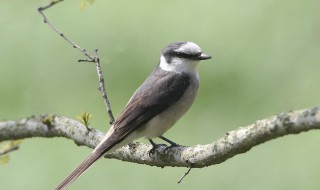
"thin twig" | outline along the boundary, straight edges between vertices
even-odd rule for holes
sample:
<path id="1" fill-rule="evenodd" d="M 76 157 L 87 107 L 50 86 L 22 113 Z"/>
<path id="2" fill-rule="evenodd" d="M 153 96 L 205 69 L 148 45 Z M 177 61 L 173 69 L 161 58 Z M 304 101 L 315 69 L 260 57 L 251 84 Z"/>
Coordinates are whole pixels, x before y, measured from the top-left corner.
<path id="1" fill-rule="evenodd" d="M 97 53 L 97 48 L 94 52 L 94 55 L 92 55 L 86 50 L 82 48 L 59 30 L 52 24 L 51 23 L 46 16 L 43 11 L 64 0 L 56 0 L 45 6 L 41 7 L 38 8 L 38 12 L 42 15 L 45 24 L 46 22 L 50 27 L 52 29 L 57 33 L 65 40 L 75 48 L 82 52 L 85 56 L 89 58 L 90 59 L 79 59 L 78 62 L 94 62 L 96 66 L 97 74 L 98 72 L 99 84 L 99 90 L 101 91 L 104 103 L 110 120 L 110 124 L 113 124 L 114 120 L 114 117 L 111 108 L 110 102 L 108 98 L 105 86 L 104 79 L 100 63 L 100 60 Z"/>
<path id="2" fill-rule="evenodd" d="M 64 0 L 55 0 L 57 1 L 53 1 L 49 4 L 45 6 L 41 7 L 38 8 L 38 11 L 42 11 L 47 9 L 56 4 Z"/>
<path id="3" fill-rule="evenodd" d="M 95 52 L 95 61 L 96 65 L 97 73 L 99 80 L 100 84 L 99 89 L 101 91 L 103 98 L 105 106 L 107 110 L 107 113 L 110 119 L 110 124 L 112 124 L 114 123 L 114 119 L 113 114 L 111 108 L 110 102 L 107 95 L 104 82 L 104 78 L 102 72 L 101 66 L 100 64 L 100 60 L 98 56 L 98 49 L 96 49 Z"/>
<path id="4" fill-rule="evenodd" d="M 65 40 L 75 48 L 82 52 L 84 55 L 93 60 L 94 58 L 94 56 L 90 55 L 86 50 L 82 48 L 77 44 L 69 38 L 66 36 L 59 30 L 53 25 L 51 23 L 43 12 L 44 11 L 48 9 L 54 5 L 64 0 L 57 0 L 52 2 L 48 5 L 43 7 L 39 7 L 38 10 L 38 11 L 42 16 L 44 19 L 44 23 L 48 24 L 50 27 L 51 28 L 57 33 Z"/>
<path id="5" fill-rule="evenodd" d="M 189 174 L 192 168 L 191 166 L 190 166 L 186 173 L 178 180 L 178 183 L 181 183 L 184 178 Z"/>
<path id="6" fill-rule="evenodd" d="M 94 60 L 84 59 L 79 59 L 78 62 L 94 62 Z"/>
<path id="7" fill-rule="evenodd" d="M 11 147 L 8 149 L 2 152 L 0 152 L 0 156 L 6 155 L 7 154 L 11 152 L 19 149 L 19 146 L 14 146 L 12 147 Z"/>

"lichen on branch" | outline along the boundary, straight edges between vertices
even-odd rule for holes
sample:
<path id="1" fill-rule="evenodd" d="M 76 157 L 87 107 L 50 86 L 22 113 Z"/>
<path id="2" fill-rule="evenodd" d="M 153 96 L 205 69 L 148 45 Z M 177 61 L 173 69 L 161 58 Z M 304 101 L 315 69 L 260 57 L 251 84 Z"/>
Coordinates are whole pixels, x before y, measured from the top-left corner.
<path id="1" fill-rule="evenodd" d="M 320 129 L 320 107 L 314 107 L 314 108 L 289 112 L 276 115 L 256 122 L 245 127 L 241 127 L 233 131 L 228 132 L 222 137 L 216 141 L 205 145 L 197 145 L 189 147 L 180 146 L 167 149 L 163 146 L 159 147 L 155 152 L 151 158 L 149 155 L 149 151 L 153 146 L 137 142 L 132 143 L 104 156 L 106 157 L 146 165 L 163 167 L 167 166 L 178 167 L 187 167 L 200 168 L 221 163 L 234 156 L 243 153 L 260 144 L 285 135 L 296 134 L 314 129 Z M 83 145 L 93 149 L 98 144 L 105 134 L 95 129 L 85 127 L 81 122 L 61 116 L 48 114 L 44 115 L 35 116 L 9 121 L 4 121 L 0 122 L 0 141 L 22 139 L 34 137 L 42 137 L 46 138 L 57 137 L 63 137 L 72 140 L 78 145 Z"/>

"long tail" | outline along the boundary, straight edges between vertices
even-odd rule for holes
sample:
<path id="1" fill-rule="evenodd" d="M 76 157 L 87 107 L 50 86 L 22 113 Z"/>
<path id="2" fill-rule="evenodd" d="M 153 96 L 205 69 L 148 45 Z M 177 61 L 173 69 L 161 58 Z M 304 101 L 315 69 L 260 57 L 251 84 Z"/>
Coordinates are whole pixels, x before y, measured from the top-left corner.
<path id="1" fill-rule="evenodd" d="M 119 130 L 115 132 L 113 125 L 101 141 L 96 147 L 94 150 L 80 165 L 66 178 L 54 189 L 57 190 L 62 190 L 64 189 L 84 173 L 92 164 L 106 153 L 127 144 L 137 138 L 139 138 L 139 136 L 132 136 L 128 138 L 128 134 L 132 131 L 127 131 Z"/>
<path id="2" fill-rule="evenodd" d="M 97 160 L 110 150 L 118 143 L 120 147 L 122 145 L 120 139 L 118 142 L 118 140 L 114 138 L 110 138 L 110 136 L 114 135 L 113 132 L 114 130 L 112 126 L 110 129 L 101 141 L 96 147 L 93 151 L 77 168 L 59 184 L 55 189 L 56 190 L 62 190 L 64 189 L 79 177 Z"/>
<path id="3" fill-rule="evenodd" d="M 66 178 L 57 186 L 55 190 L 61 190 L 65 189 L 65 188 L 79 177 L 80 177 L 82 173 L 83 173 L 97 160 L 102 156 L 104 155 L 106 151 L 102 151 L 96 150 L 98 151 L 93 151 L 76 169 Z"/>

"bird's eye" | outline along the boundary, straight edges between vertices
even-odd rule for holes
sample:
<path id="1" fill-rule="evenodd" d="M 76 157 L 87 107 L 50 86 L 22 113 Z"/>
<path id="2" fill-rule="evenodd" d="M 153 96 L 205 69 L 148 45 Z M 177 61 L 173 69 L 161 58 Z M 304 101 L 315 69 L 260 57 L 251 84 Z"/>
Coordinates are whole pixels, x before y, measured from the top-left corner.
<path id="1" fill-rule="evenodd" d="M 174 52 L 174 54 L 176 57 L 188 59 L 193 59 L 201 56 L 202 52 L 200 52 L 193 54 L 189 54 L 182 52 Z"/>
<path id="2" fill-rule="evenodd" d="M 181 58 L 184 57 L 185 57 L 185 53 L 180 52 L 176 52 L 176 56 Z"/>

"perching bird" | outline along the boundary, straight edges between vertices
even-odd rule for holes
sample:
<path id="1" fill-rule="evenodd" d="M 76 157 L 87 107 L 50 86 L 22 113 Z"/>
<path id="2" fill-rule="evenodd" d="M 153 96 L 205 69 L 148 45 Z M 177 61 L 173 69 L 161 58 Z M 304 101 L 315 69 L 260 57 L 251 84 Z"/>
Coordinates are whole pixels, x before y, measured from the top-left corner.
<path id="1" fill-rule="evenodd" d="M 158 137 L 173 145 L 177 144 L 162 136 L 167 130 L 173 126 L 176 122 L 191 106 L 198 92 L 199 84 L 198 67 L 198 63 L 202 60 L 210 59 L 212 57 L 202 52 L 200 47 L 194 43 L 190 42 L 173 42 L 162 50 L 159 64 L 143 83 L 134 93 L 122 112 L 117 118 L 105 136 L 92 152 L 55 190 L 60 190 L 65 188 L 89 168 L 92 164 L 106 153 L 113 151 L 129 143 L 138 138 L 145 137 L 153 144 L 152 152 L 156 146 L 152 139 Z"/>

